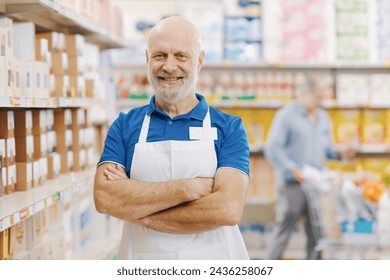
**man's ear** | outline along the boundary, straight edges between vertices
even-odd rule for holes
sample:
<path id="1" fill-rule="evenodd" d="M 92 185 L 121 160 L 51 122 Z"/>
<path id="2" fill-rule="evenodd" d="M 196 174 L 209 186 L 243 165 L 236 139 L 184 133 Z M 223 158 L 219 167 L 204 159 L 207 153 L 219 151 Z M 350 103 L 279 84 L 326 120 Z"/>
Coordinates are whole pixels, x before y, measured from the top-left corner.
<path id="1" fill-rule="evenodd" d="M 146 62 L 147 64 L 149 59 L 148 55 L 148 51 L 146 48 L 145 51 Z"/>
<path id="2" fill-rule="evenodd" d="M 203 49 L 200 53 L 198 60 L 198 71 L 200 71 L 203 64 L 205 55 L 205 51 Z"/>

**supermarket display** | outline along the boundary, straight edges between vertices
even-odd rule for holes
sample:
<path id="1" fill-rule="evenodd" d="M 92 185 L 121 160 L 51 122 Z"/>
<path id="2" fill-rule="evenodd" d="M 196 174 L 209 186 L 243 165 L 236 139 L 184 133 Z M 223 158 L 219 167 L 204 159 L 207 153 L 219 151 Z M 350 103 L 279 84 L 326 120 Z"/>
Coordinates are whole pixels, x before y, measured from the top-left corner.
<path id="1" fill-rule="evenodd" d="M 353 161 L 327 162 L 327 169 L 333 176 L 329 185 L 330 190 L 321 194 L 320 203 L 325 228 L 324 241 L 320 247 L 325 258 L 389 258 L 390 238 L 389 218 L 390 134 L 390 19 L 390 2 L 386 0 L 289 0 L 267 1 L 218 0 L 196 1 L 166 0 L 162 1 L 56 0 L 6 1 L 0 4 L 0 96 L 0 259 L 77 259 L 114 258 L 122 223 L 109 216 L 97 215 L 92 200 L 92 181 L 94 166 L 102 147 L 108 124 L 119 111 L 127 111 L 134 107 L 147 104 L 154 93 L 148 82 L 144 51 L 149 30 L 163 17 L 179 13 L 195 23 L 202 35 L 207 60 L 199 74 L 197 91 L 204 95 L 208 103 L 225 112 L 242 117 L 247 134 L 251 153 L 251 176 L 247 202 L 240 228 L 251 257 L 255 259 L 263 258 L 275 221 L 274 205 L 276 196 L 274 186 L 276 179 L 271 165 L 263 156 L 270 127 L 277 109 L 295 99 L 302 74 L 317 73 L 330 84 L 326 89 L 328 96 L 324 104 L 332 122 L 332 137 L 339 148 L 353 147 L 359 152 Z M 304 257 L 299 250 L 305 247 L 304 230 L 299 224 L 294 230 L 285 257 L 297 259 Z"/>

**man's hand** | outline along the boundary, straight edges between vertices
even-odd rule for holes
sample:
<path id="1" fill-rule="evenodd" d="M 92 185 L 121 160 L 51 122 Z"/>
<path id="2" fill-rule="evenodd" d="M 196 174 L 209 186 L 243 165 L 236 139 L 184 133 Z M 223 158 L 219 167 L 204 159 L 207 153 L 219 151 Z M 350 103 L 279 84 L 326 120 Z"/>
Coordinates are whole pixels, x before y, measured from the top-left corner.
<path id="1" fill-rule="evenodd" d="M 113 181 L 117 180 L 128 179 L 124 168 L 117 164 L 116 167 L 114 167 L 110 165 L 104 170 L 104 174 L 109 181 Z"/>
<path id="2" fill-rule="evenodd" d="M 305 179 L 303 173 L 300 169 L 294 169 L 292 172 L 293 176 L 297 182 L 302 183 L 303 183 Z"/>
<path id="3" fill-rule="evenodd" d="M 356 149 L 355 149 L 351 147 L 345 147 L 347 148 L 339 152 L 340 157 L 344 159 L 350 160 L 354 158 L 356 154 Z"/>

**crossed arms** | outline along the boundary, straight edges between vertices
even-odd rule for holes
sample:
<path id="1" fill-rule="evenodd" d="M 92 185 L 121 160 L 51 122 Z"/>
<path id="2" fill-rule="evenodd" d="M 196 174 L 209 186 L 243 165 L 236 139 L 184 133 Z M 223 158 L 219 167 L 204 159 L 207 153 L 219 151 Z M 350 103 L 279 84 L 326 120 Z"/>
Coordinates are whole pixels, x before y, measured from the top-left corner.
<path id="1" fill-rule="evenodd" d="M 158 231 L 173 233 L 194 233 L 209 230 L 227 225 L 236 225 L 241 217 L 245 202 L 249 179 L 247 174 L 232 168 L 218 168 L 214 178 L 198 178 L 186 179 L 164 182 L 146 182 L 129 179 L 121 167 L 112 163 L 103 163 L 97 168 L 94 187 L 94 198 L 97 211 Z"/>

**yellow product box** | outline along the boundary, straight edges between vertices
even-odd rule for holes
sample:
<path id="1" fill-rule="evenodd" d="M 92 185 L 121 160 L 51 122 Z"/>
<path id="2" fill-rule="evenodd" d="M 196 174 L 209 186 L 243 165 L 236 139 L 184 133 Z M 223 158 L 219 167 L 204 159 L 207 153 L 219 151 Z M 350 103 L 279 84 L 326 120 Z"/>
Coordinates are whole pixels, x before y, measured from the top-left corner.
<path id="1" fill-rule="evenodd" d="M 22 253 L 27 251 L 27 236 L 26 221 L 24 220 L 9 228 L 13 230 L 10 231 L 10 240 L 13 244 L 13 256 L 17 256 L 22 254 Z"/>
<path id="2" fill-rule="evenodd" d="M 334 160 L 330 160 L 326 162 L 326 167 L 333 170 L 337 170 L 345 172 L 355 172 L 358 170 L 359 162 L 356 160 L 345 162 L 338 161 Z"/>
<path id="3" fill-rule="evenodd" d="M 373 110 L 364 110 L 362 113 L 362 136 L 361 134 L 362 142 L 361 140 L 363 146 L 376 146 L 385 144 L 385 138 L 386 114 L 386 110 L 377 110 L 371 109 Z"/>
<path id="4" fill-rule="evenodd" d="M 374 173 L 382 178 L 387 172 L 389 167 L 390 161 L 390 159 L 384 158 L 363 158 L 365 159 L 360 159 L 360 163 L 362 167 L 363 170 L 372 173 Z"/>
<path id="5" fill-rule="evenodd" d="M 390 145 L 390 110 L 386 110 L 386 142 L 389 147 Z"/>
<path id="6" fill-rule="evenodd" d="M 9 258 L 9 229 L 3 230 L 5 231 L 0 232 L 0 260 L 5 260 Z"/>
<path id="7" fill-rule="evenodd" d="M 333 134 L 335 143 L 342 144 L 359 143 L 359 135 L 360 115 L 359 110 L 347 110 L 337 109 L 335 110 L 329 110 L 329 114 L 331 118 L 333 126 Z"/>

